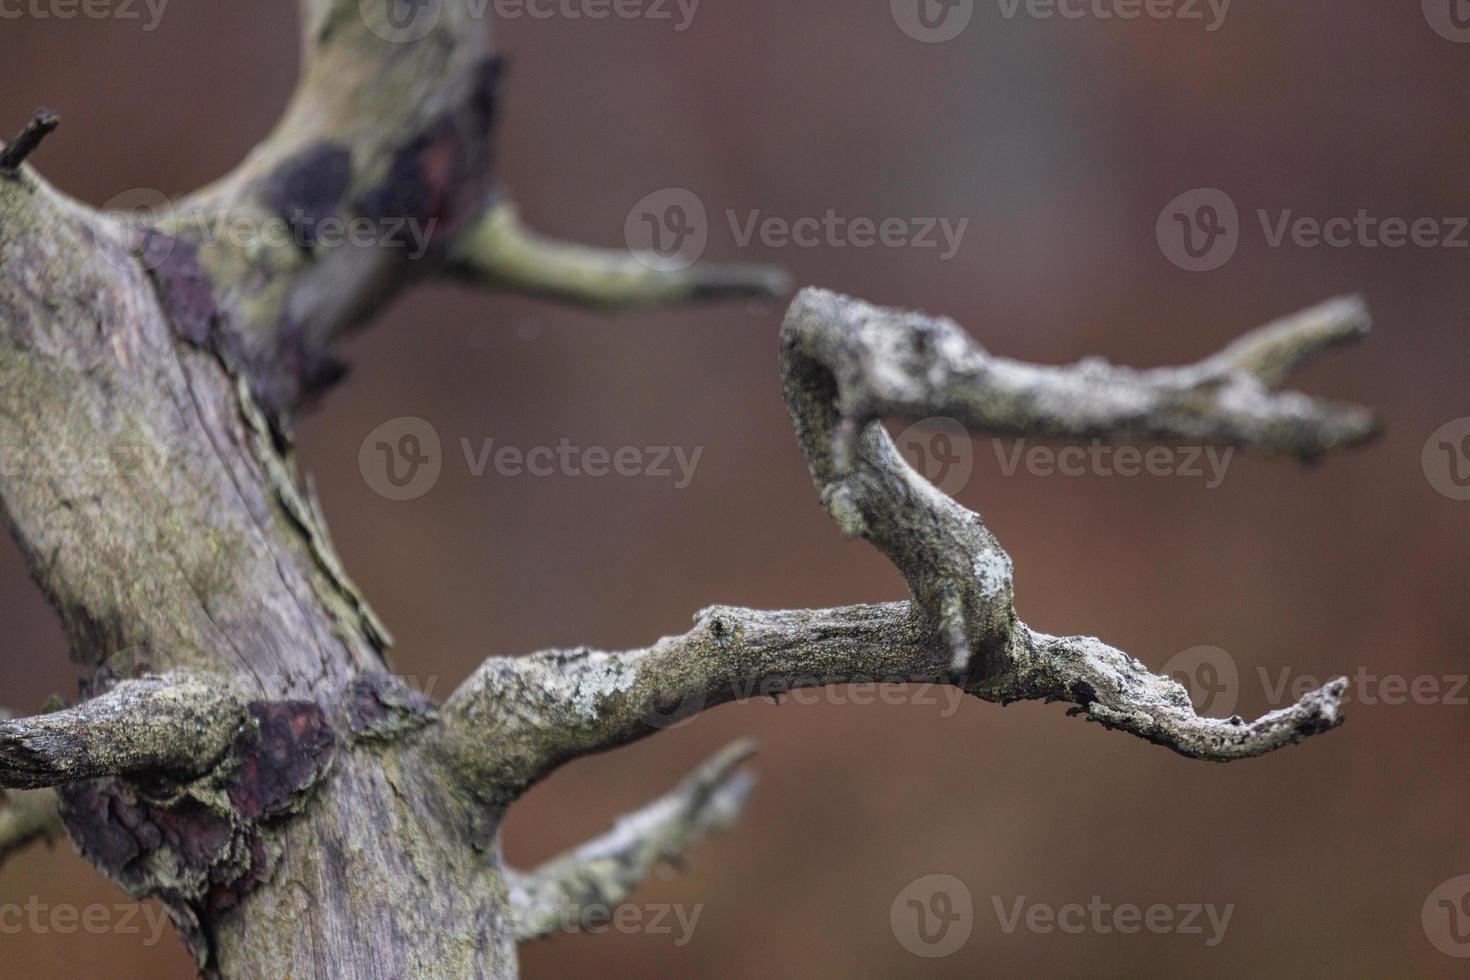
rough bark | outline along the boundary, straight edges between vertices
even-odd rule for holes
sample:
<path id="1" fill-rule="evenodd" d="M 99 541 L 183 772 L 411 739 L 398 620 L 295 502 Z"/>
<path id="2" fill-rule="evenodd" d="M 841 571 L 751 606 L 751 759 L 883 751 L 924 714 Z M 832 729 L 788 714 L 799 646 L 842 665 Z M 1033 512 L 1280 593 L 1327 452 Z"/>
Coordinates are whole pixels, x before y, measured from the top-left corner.
<path id="1" fill-rule="evenodd" d="M 493 182 L 492 131 L 502 72 L 468 0 L 443 0 L 430 30 L 403 36 L 379 6 L 348 0 L 303 0 L 304 65 L 301 84 L 276 130 L 229 176 L 144 218 L 97 213 L 53 191 L 27 164 L 57 120 L 44 112 L 0 153 L 0 446 L 26 461 L 0 485 L 4 516 L 89 677 L 78 705 L 0 724 L 0 788 L 20 789 L 0 812 L 0 855 L 55 831 L 57 808 L 77 849 L 131 894 L 161 898 L 204 974 L 237 977 L 515 976 L 517 943 L 621 901 L 653 867 L 735 819 L 751 786 L 736 746 L 605 836 L 529 874 L 504 867 L 497 834 L 506 808 L 563 761 L 637 740 L 707 706 L 800 686 L 881 680 L 953 684 L 986 701 L 1061 700 L 1093 719 L 1198 758 L 1222 761 L 1265 753 L 1337 724 L 1339 681 L 1255 722 L 1197 718 L 1183 689 L 1095 639 L 1047 637 L 1018 622 L 1012 604 L 1011 561 L 982 522 L 904 464 L 877 420 L 950 414 L 978 432 L 1219 442 L 1309 458 L 1371 435 L 1367 413 L 1269 389 L 1302 360 L 1367 330 L 1362 304 L 1341 300 L 1264 329 L 1192 367 L 1137 372 L 1092 361 L 1057 369 L 991 357 L 953 323 L 808 289 L 794 301 L 781 336 L 786 399 L 821 500 L 845 533 L 869 539 L 903 571 L 912 597 L 889 605 L 781 612 L 710 608 L 688 633 L 633 652 L 563 651 L 489 660 L 442 706 L 393 679 L 384 655 L 390 638 L 340 567 L 315 501 L 297 482 L 290 444 L 295 415 L 343 375 L 332 344 L 412 283 L 438 276 L 608 309 L 783 292 L 779 272 L 743 266 L 652 272 L 623 255 L 550 242 L 524 230 Z M 312 230 L 325 217 L 431 228 L 421 255 L 389 237 L 370 247 L 319 243 Z"/>

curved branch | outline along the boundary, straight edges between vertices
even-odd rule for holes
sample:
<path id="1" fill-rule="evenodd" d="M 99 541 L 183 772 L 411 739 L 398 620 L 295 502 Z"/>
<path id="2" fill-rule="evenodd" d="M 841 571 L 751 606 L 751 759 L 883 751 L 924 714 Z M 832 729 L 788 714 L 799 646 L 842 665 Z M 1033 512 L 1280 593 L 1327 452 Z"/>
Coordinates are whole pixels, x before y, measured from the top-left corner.
<path id="1" fill-rule="evenodd" d="M 1029 366 L 988 356 L 950 321 L 881 308 L 811 288 L 796 297 L 782 331 L 782 364 L 787 403 L 822 502 L 845 533 L 869 539 L 896 563 L 912 590 L 913 602 L 812 611 L 765 612 L 719 607 L 700 613 L 693 631 L 631 652 L 552 651 L 521 659 L 491 658 L 449 699 L 437 740 L 464 785 L 510 798 L 566 760 L 638 739 L 718 704 L 800 687 L 868 681 L 950 684 L 987 701 L 1067 701 L 1092 719 L 1199 759 L 1226 761 L 1267 753 L 1340 723 L 1341 680 L 1253 723 L 1199 718 L 1182 686 L 1093 638 L 1053 638 L 1020 624 L 1013 607 L 1011 561 L 979 517 L 940 492 L 905 462 L 876 418 L 886 415 L 912 419 L 945 412 L 982 431 L 1076 437 L 1144 435 L 1199 438 L 1303 456 L 1363 440 L 1374 430 L 1365 410 L 1330 406 L 1295 393 L 1270 394 L 1264 386 L 1322 350 L 1359 336 L 1367 329 L 1367 313 L 1356 300 L 1336 301 L 1258 331 L 1192 367 L 1136 371 L 1089 362 L 1070 368 Z"/>
<path id="2" fill-rule="evenodd" d="M 1082 712 L 1107 728 L 1128 732 L 1193 759 L 1224 762 L 1263 755 L 1336 727 L 1342 723 L 1341 707 L 1348 683 L 1345 677 L 1334 679 L 1318 690 L 1304 695 L 1296 704 L 1247 722 L 1237 715 L 1227 719 L 1203 718 L 1194 711 L 1187 690 L 1170 677 L 1152 674 L 1140 662 L 1092 637 L 1059 638 L 1039 633 L 1021 626 L 1016 665 L 1000 684 L 992 687 L 992 699 L 1004 702 L 1024 700 L 1062 701 L 1078 705 L 1070 713 Z"/>
<path id="3" fill-rule="evenodd" d="M 624 744 L 681 724 L 697 713 L 718 705 L 760 696 L 776 696 L 794 688 L 853 682 L 925 682 L 945 677 L 945 657 L 906 602 L 885 605 L 774 612 L 712 606 L 698 614 L 693 630 L 642 649 L 613 653 L 586 649 L 554 650 L 522 658 L 491 657 L 446 701 L 435 737 L 461 784 L 509 800 L 568 760 Z"/>
<path id="4" fill-rule="evenodd" d="M 790 290 L 790 276 L 775 267 L 745 264 L 697 264 L 682 270 L 658 270 L 624 250 L 597 248 L 545 238 L 521 225 L 515 206 L 503 202 L 491 208 L 483 218 L 460 237 L 449 259 L 448 274 L 462 281 L 494 290 L 530 294 L 611 312 L 638 308 L 727 299 L 776 297 Z"/>
<path id="5" fill-rule="evenodd" d="M 940 415 L 951 416 L 976 433 L 1067 439 L 1093 438 L 1207 442 L 1308 459 L 1367 440 L 1377 432 L 1371 412 L 1358 407 L 1337 405 L 1292 391 L 1273 393 L 1270 387 L 1320 353 L 1367 335 L 1371 320 L 1359 298 L 1338 298 L 1247 334 L 1217 354 L 1191 365 L 1143 370 L 1114 366 L 1096 357 L 1068 366 L 1035 365 L 990 355 L 949 318 L 879 307 L 823 289 L 807 288 L 796 296 L 782 329 L 789 374 L 810 360 L 826 370 L 837 390 L 830 393 L 838 421 L 832 465 L 841 475 L 851 470 L 856 441 L 867 424 L 884 417 L 914 420 Z M 813 416 L 806 398 L 791 399 L 793 413 Z"/>
<path id="6" fill-rule="evenodd" d="M 245 721 L 245 705 L 216 678 L 182 671 L 162 677 L 123 681 L 107 692 L 75 707 L 46 714 L 0 722 L 0 789 L 36 789 L 97 777 L 147 772 L 154 775 L 195 776 L 206 773 L 225 752 Z"/>
<path id="7" fill-rule="evenodd" d="M 508 873 L 508 885 L 515 916 L 515 936 L 521 942 L 545 937 L 561 929 L 576 929 L 592 921 L 605 920 L 660 862 L 678 863 L 688 849 L 711 833 L 727 830 L 741 814 L 755 781 L 753 774 L 737 768 L 755 752 L 753 742 L 737 742 L 703 764 L 674 790 L 636 812 L 620 819 L 609 832 L 527 873 Z"/>
<path id="8" fill-rule="evenodd" d="M 977 515 L 956 504 L 906 464 L 876 420 L 884 416 L 910 420 L 947 414 L 977 432 L 1064 438 L 1149 438 L 1211 442 L 1311 458 L 1323 452 L 1360 442 L 1376 432 L 1371 414 L 1361 408 L 1336 406 L 1293 392 L 1271 393 L 1265 385 L 1324 349 L 1365 334 L 1369 315 L 1359 300 L 1337 300 L 1251 333 L 1213 357 L 1191 366 L 1140 371 L 1091 360 L 1065 367 L 1031 365 L 989 355 L 950 320 L 875 306 L 821 289 L 805 289 L 795 298 L 782 329 L 784 387 L 794 425 L 823 503 L 846 534 L 868 538 L 900 568 L 914 596 L 950 642 L 954 670 L 987 674 L 1006 669 L 1015 622 L 1011 593 L 1011 562 Z"/>

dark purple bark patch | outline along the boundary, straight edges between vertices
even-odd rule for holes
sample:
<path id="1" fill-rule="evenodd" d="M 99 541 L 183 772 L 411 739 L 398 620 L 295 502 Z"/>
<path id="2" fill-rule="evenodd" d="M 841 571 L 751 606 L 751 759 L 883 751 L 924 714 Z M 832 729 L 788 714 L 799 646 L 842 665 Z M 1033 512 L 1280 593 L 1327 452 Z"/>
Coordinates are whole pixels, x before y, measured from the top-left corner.
<path id="1" fill-rule="evenodd" d="M 198 260 L 199 243 L 153 230 L 144 231 L 140 259 L 149 271 L 176 332 L 192 343 L 202 346 L 210 343 L 222 319 L 210 278 Z"/>
<path id="2" fill-rule="evenodd" d="M 61 787 L 62 813 L 78 850 L 134 897 L 154 896 L 164 900 L 190 949 L 205 963 L 210 943 L 198 927 L 212 913 L 234 908 L 253 890 L 270 879 L 275 863 L 266 830 L 270 821 L 293 813 L 329 768 L 337 741 L 323 710 L 313 702 L 255 702 L 248 708 L 253 724 L 247 725 L 216 774 L 182 786 L 158 780 L 101 779 Z"/>
<path id="3" fill-rule="evenodd" d="M 435 705 L 430 699 L 400 679 L 385 673 L 376 672 L 359 675 L 349 686 L 344 697 L 348 725 L 354 741 L 390 741 L 426 726 L 435 714 Z"/>
<path id="4" fill-rule="evenodd" d="M 379 221 L 417 220 L 429 233 L 432 241 L 445 241 L 482 214 L 493 193 L 491 139 L 497 115 L 498 97 L 504 64 L 501 58 L 489 58 L 478 64 L 467 84 L 461 104 L 399 147 L 383 180 L 360 195 L 354 205 L 360 215 Z"/>
<path id="5" fill-rule="evenodd" d="M 359 196 L 356 205 L 357 213 L 379 222 L 400 221 L 413 218 L 422 222 L 440 219 L 445 179 L 442 172 L 457 153 L 458 136 L 451 122 L 443 120 L 428 131 L 411 140 L 397 151 L 383 180 Z"/>
<path id="6" fill-rule="evenodd" d="M 263 842 L 257 836 L 250 841 L 248 861 L 243 872 L 234 876 L 223 875 L 211 877 L 211 885 L 206 900 L 207 907 L 215 911 L 223 911 L 236 907 L 253 890 L 270 879 L 272 866 L 267 850 Z"/>
<path id="7" fill-rule="evenodd" d="M 64 815 L 72 837 L 80 851 L 115 880 L 121 881 L 120 875 L 127 866 L 143 853 L 143 845 L 135 831 L 137 819 L 134 809 L 122 798 L 118 785 L 111 781 L 93 781 L 73 784 L 58 789 Z"/>
<path id="8" fill-rule="evenodd" d="M 329 768 L 335 744 L 335 737 L 320 706 L 313 702 L 253 702 L 248 709 L 255 722 L 254 730 L 246 735 L 238 748 L 238 766 L 230 781 L 228 795 L 237 812 L 249 819 L 277 816 L 293 809 L 300 795 L 313 786 Z"/>
<path id="9" fill-rule="evenodd" d="M 295 242 L 305 250 L 316 247 L 319 227 L 324 220 L 337 214 L 352 177 L 352 154 L 346 147 L 332 143 L 321 143 L 294 154 L 277 167 L 265 180 L 261 198 L 270 209 L 287 222 L 293 232 Z"/>
<path id="10" fill-rule="evenodd" d="M 240 829 L 231 816 L 188 794 L 166 805 L 140 798 L 121 780 L 99 780 L 67 786 L 61 793 L 64 814 L 74 841 L 85 856 L 131 893 L 150 892 L 157 870 L 150 858 L 162 851 L 169 852 L 170 878 L 177 882 L 219 874 L 222 865 L 228 865 L 233 842 Z"/>

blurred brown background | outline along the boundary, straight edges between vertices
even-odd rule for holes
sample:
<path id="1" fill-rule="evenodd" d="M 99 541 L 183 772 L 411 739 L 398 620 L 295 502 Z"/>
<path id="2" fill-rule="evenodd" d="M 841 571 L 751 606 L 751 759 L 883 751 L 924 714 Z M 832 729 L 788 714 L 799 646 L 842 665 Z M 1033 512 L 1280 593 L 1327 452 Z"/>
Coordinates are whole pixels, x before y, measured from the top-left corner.
<path id="1" fill-rule="evenodd" d="M 1095 633 L 1159 669 L 1174 653 L 1203 643 L 1227 649 L 1240 669 L 1238 711 L 1249 716 L 1273 706 L 1259 674 L 1464 676 L 1470 504 L 1436 492 L 1421 466 L 1421 447 L 1441 423 L 1470 414 L 1470 249 L 1269 246 L 1255 213 L 1440 219 L 1470 215 L 1470 46 L 1439 35 L 1417 3 L 1335 0 L 1233 5 L 1215 32 L 1198 19 L 1039 19 L 981 0 L 965 32 L 943 45 L 910 39 L 885 3 L 703 0 L 686 31 L 673 19 L 506 18 L 494 30 L 510 62 L 499 173 L 536 227 L 568 238 L 619 246 L 630 207 L 660 187 L 691 188 L 710 210 L 709 258 L 777 262 L 804 282 L 952 315 L 992 351 L 1053 363 L 1091 354 L 1141 366 L 1193 360 L 1256 324 L 1343 291 L 1366 292 L 1378 324 L 1369 342 L 1306 372 L 1300 386 L 1381 409 L 1385 439 L 1311 469 L 1236 457 L 1218 490 L 1195 478 L 1004 475 L 989 438 L 974 440 L 974 474 L 957 497 L 984 513 L 1015 559 L 1019 612 L 1040 630 Z M 509 858 L 529 865 L 602 830 L 614 815 L 643 804 L 732 737 L 758 735 L 760 786 L 739 830 L 695 851 L 687 872 L 639 891 L 634 904 L 702 904 L 690 942 L 648 932 L 560 938 L 524 949 L 526 976 L 1464 976 L 1468 962 L 1436 950 L 1420 920 L 1431 890 L 1470 869 L 1470 706 L 1353 704 L 1344 729 L 1264 759 L 1217 768 L 1036 706 L 851 705 L 838 693 L 817 704 L 728 705 L 676 731 L 565 769 L 516 808 L 505 832 Z M 486 655 L 584 643 L 619 649 L 683 630 L 703 605 L 810 606 L 900 598 L 903 582 L 871 547 L 844 540 L 816 501 L 779 396 L 776 335 L 782 304 L 690 309 L 613 318 L 442 287 L 413 293 L 349 348 L 355 374 L 301 428 L 303 467 L 315 474 L 343 559 L 396 635 L 395 666 L 442 698 Z M 33 161 L 59 187 L 95 205 L 136 186 L 180 194 L 227 170 L 270 126 L 294 82 L 297 31 L 291 5 L 194 0 L 169 5 L 160 22 L 0 17 L 0 129 L 17 130 L 37 104 L 59 108 L 65 124 Z M 0 552 L 0 703 L 28 711 L 75 684 L 57 626 L 8 540 Z M 553 446 L 564 436 L 581 445 L 704 447 L 695 479 L 472 477 L 458 442 Z M 820 216 L 830 208 L 845 217 L 971 219 L 959 252 L 947 262 L 933 248 L 740 248 L 724 215 Z M 171 934 L 151 948 L 137 935 L 70 935 L 0 933 L 0 976 L 186 977 L 191 967 Z M 1222 943 L 1197 935 L 1004 932 L 994 902 L 1086 903 L 1095 895 L 1110 903 L 1235 905 Z M 444 440 L 444 476 L 426 497 L 395 503 L 373 493 L 358 471 L 358 448 L 373 426 L 406 414 L 429 419 Z M 1154 236 L 1161 207 L 1196 186 L 1225 189 L 1241 210 L 1240 250 L 1220 270 L 1190 274 L 1169 263 Z M 894 939 L 889 907 L 905 884 L 931 872 L 956 875 L 974 896 L 974 933 L 954 956 L 921 960 Z M 61 844 L 28 852 L 0 871 L 0 902 L 115 903 L 126 899 Z"/>

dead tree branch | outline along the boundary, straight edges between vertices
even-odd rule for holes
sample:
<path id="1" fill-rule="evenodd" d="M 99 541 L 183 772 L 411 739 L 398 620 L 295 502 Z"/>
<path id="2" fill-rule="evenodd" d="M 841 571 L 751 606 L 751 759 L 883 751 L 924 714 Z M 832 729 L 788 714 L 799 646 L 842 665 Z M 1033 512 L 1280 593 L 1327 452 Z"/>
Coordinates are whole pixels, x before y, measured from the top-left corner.
<path id="1" fill-rule="evenodd" d="M 768 612 L 716 607 L 698 615 L 695 630 L 640 650 L 612 653 L 584 649 L 489 660 L 447 703 L 441 744 L 467 784 L 522 788 L 571 758 L 633 741 L 716 704 L 806 686 L 870 681 L 948 683 L 989 702 L 1063 701 L 1107 727 L 1130 732 L 1192 758 L 1225 761 L 1259 755 L 1336 726 L 1345 684 L 1340 680 L 1254 722 L 1197 717 L 1182 686 L 1093 638 L 1051 638 L 1019 623 L 1012 603 L 1012 562 L 977 515 L 937 490 L 903 460 L 876 419 L 951 414 L 979 432 L 1077 437 L 1193 438 L 1307 457 L 1368 438 L 1374 427 L 1366 411 L 1328 405 L 1295 393 L 1271 394 L 1265 386 L 1314 353 L 1365 333 L 1368 315 L 1357 301 L 1335 301 L 1248 335 L 1219 354 L 1188 368 L 1135 371 L 1090 361 L 1068 369 L 1027 365 L 988 356 L 950 321 L 876 307 L 826 291 L 807 289 L 793 303 L 781 336 L 787 401 L 822 502 L 846 534 L 867 538 L 893 560 L 910 583 L 912 602 L 838 609 Z"/>
<path id="2" fill-rule="evenodd" d="M 676 789 L 634 813 L 621 818 L 608 833 L 527 873 L 508 871 L 508 885 L 516 919 L 516 939 L 522 942 L 548 936 L 560 929 L 575 928 L 608 918 L 660 862 L 677 863 L 691 846 L 711 833 L 727 830 L 739 816 L 754 784 L 754 776 L 737 768 L 755 752 L 752 742 L 741 742 L 728 747 L 689 776 Z"/>
<path id="3" fill-rule="evenodd" d="M 151 773 L 173 778 L 197 776 L 209 770 L 239 733 L 245 721 L 244 703 L 213 679 L 182 673 L 167 677 L 123 681 L 106 693 L 72 708 L 31 717 L 0 721 L 0 789 L 38 789 L 104 776 Z"/>
<path id="4" fill-rule="evenodd" d="M 12 173 L 17 170 L 49 134 L 53 132 L 60 124 L 60 116 L 45 107 L 37 110 L 33 118 L 14 139 L 0 148 L 0 172 Z"/>
<path id="5" fill-rule="evenodd" d="M 466 283 L 500 291 L 521 293 L 611 312 L 681 303 L 744 298 L 773 298 L 790 290 L 789 276 L 772 266 L 700 264 L 677 270 L 658 269 L 625 250 L 603 249 L 557 241 L 538 235 L 523 226 L 513 205 L 501 202 L 461 236 L 450 259 L 448 274 Z"/>
<path id="6" fill-rule="evenodd" d="M 795 298 L 780 334 L 785 397 L 820 500 L 844 533 L 871 541 L 905 576 L 908 601 L 822 610 L 705 609 L 689 633 L 621 654 L 582 649 L 487 660 L 441 708 L 390 677 L 385 654 L 390 639 L 336 558 L 319 509 L 297 479 L 291 437 L 297 413 L 344 377 L 338 343 L 413 284 L 442 278 L 609 310 L 781 294 L 785 277 L 761 266 L 647 268 L 633 256 L 550 241 L 521 227 L 494 176 L 494 133 L 503 76 L 475 0 L 396 4 L 302 0 L 301 81 L 276 129 L 227 176 L 185 198 L 142 201 L 131 213 L 100 213 L 60 194 L 23 163 L 56 121 L 43 113 L 0 153 L 0 448 L 34 451 L 0 479 L 0 510 L 88 676 L 82 703 L 47 715 L 0 721 L 0 788 L 56 787 L 68 833 L 83 855 L 133 896 L 162 899 L 204 974 L 236 976 L 515 976 L 517 942 L 553 929 L 547 907 L 587 916 L 620 901 L 654 867 L 735 818 L 751 787 L 738 746 L 599 839 L 525 876 L 503 867 L 498 836 L 508 806 L 561 763 L 658 732 L 712 705 L 804 687 L 857 682 L 944 683 L 988 701 L 1050 700 L 1194 758 L 1222 761 L 1266 753 L 1338 723 L 1340 681 L 1254 723 L 1197 718 L 1182 687 L 1095 639 L 1046 637 L 1017 621 L 1011 560 L 982 521 L 904 463 L 878 420 L 950 415 L 980 434 L 1214 442 L 1307 459 L 1365 440 L 1374 429 L 1367 412 L 1273 389 L 1293 368 L 1368 329 L 1361 302 L 1341 299 L 1261 330 L 1193 366 L 1133 371 L 1094 360 L 1068 367 L 1035 366 L 989 355 L 950 320 L 885 309 L 814 288 Z M 0 854 L 55 830 L 55 798 L 48 792 L 14 794 L 0 816 Z M 318 232 L 325 220 L 375 226 L 372 243 L 327 242 Z"/>

